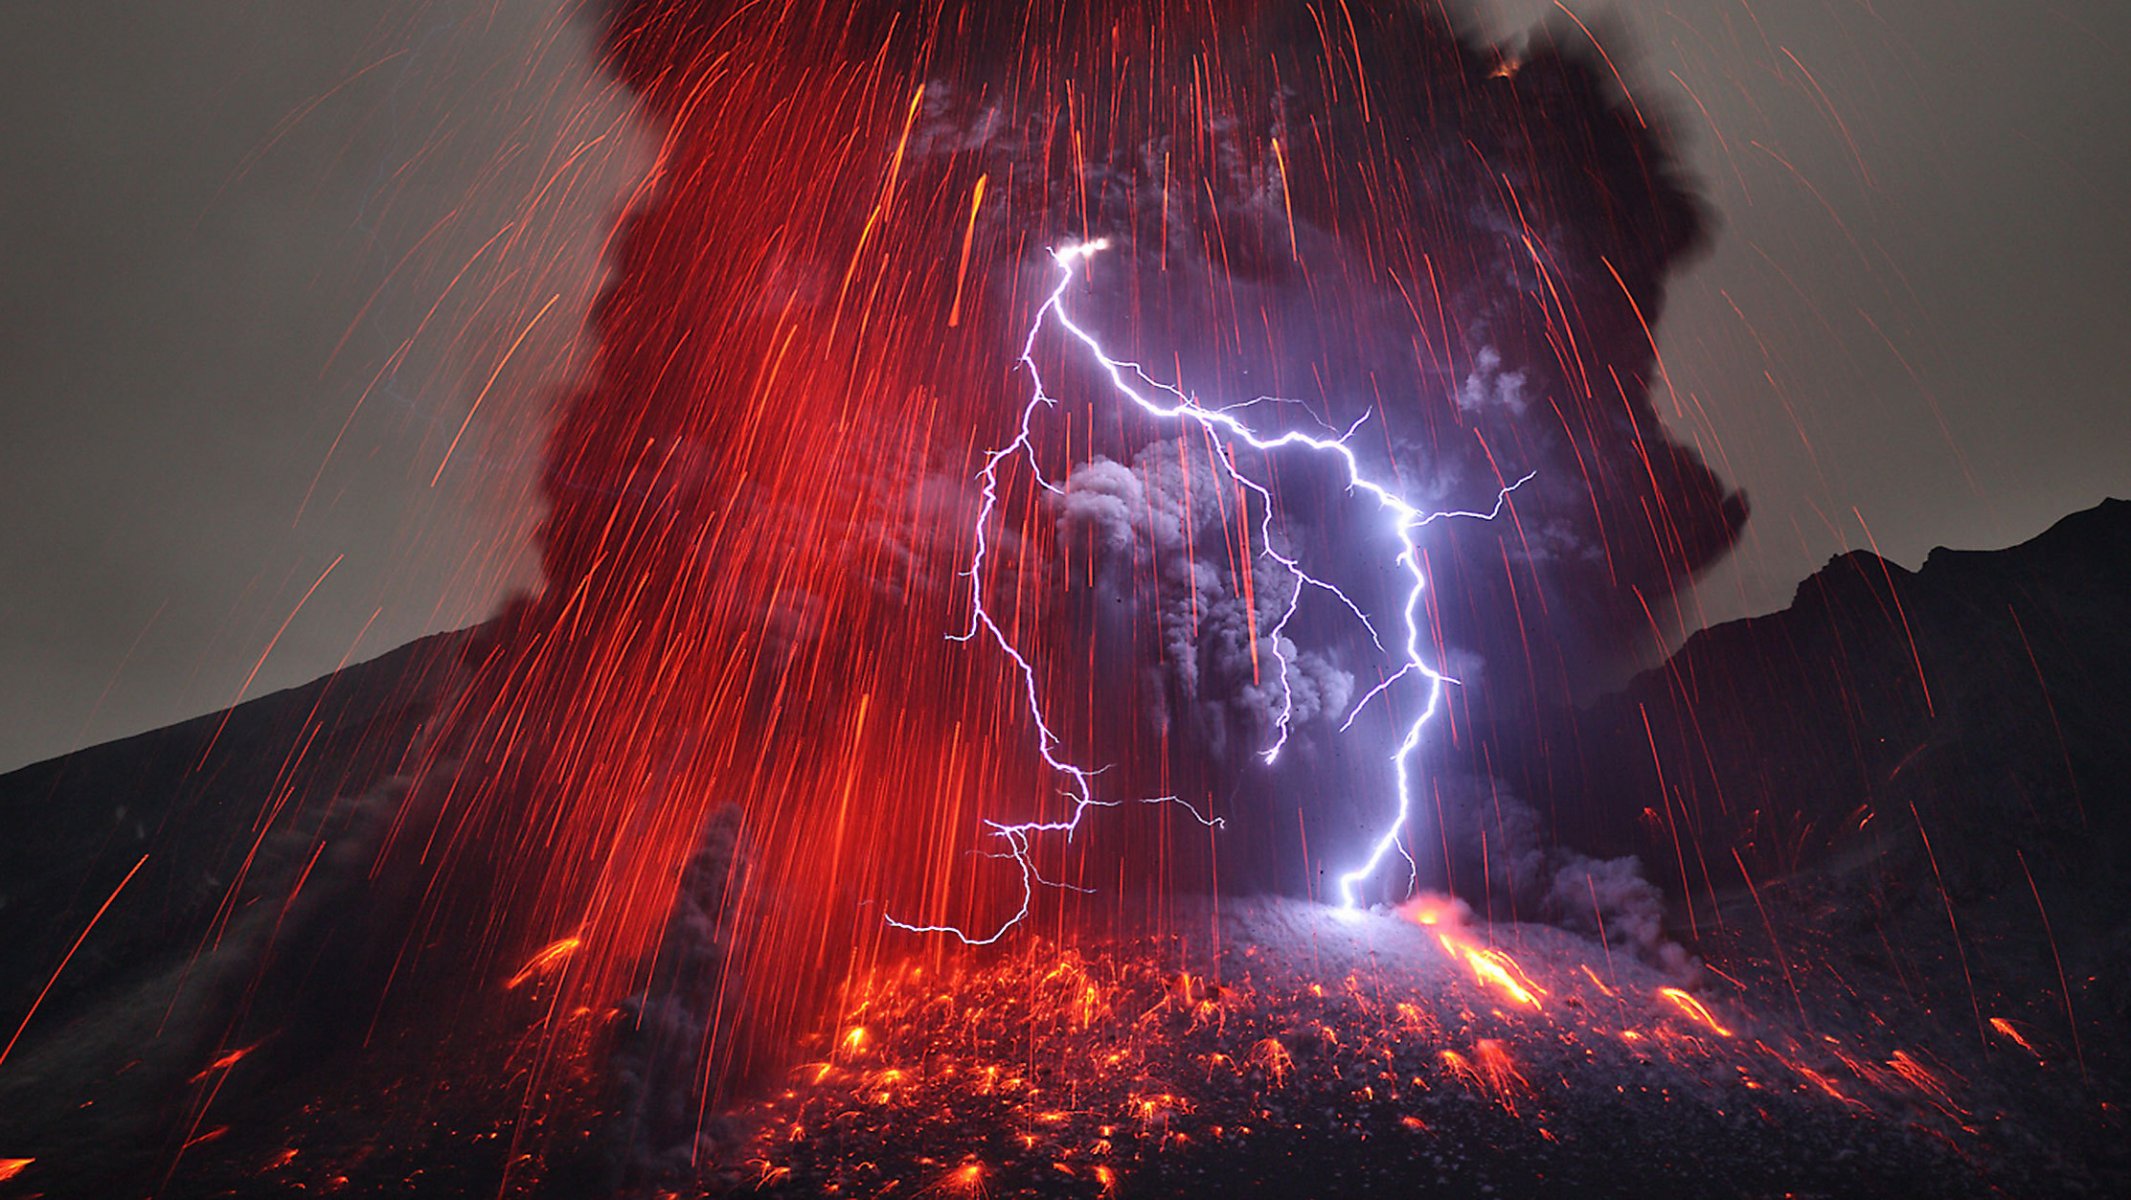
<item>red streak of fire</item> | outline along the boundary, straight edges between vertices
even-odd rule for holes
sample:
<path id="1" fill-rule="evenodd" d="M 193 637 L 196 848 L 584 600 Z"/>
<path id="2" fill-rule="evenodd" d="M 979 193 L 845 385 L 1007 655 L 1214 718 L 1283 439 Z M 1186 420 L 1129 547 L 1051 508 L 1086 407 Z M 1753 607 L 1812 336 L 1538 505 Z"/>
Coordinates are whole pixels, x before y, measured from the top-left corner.
<path id="1" fill-rule="evenodd" d="M 576 936 L 568 936 L 552 942 L 533 955 L 520 970 L 504 983 L 505 990 L 514 990 L 531 979 L 548 973 L 582 947 L 582 939 Z"/>
<path id="2" fill-rule="evenodd" d="M 1451 1049 L 1440 1051 L 1440 1058 L 1452 1075 L 1474 1090 L 1486 1093 L 1512 1115 L 1518 1115 L 1517 1098 L 1530 1092 L 1529 1086 L 1504 1045 L 1497 1039 L 1478 1039 L 1469 1057 Z"/>
<path id="3" fill-rule="evenodd" d="M 1708 1028 L 1720 1037 L 1729 1038 L 1735 1036 L 1734 1031 L 1718 1022 L 1714 1016 L 1702 1002 L 1678 987 L 1665 987 L 1658 990 L 1659 995 Z"/>
<path id="4" fill-rule="evenodd" d="M 1989 1019 L 1990 1027 L 2037 1058 L 2038 1062 L 2043 1060 L 2043 1056 L 2019 1031 L 2011 1022 L 2004 1018 L 1995 1016 Z"/>
<path id="5" fill-rule="evenodd" d="M 1434 931 L 1444 951 L 1455 961 L 1462 961 L 1471 971 L 1478 982 L 1499 989 L 1517 1003 L 1536 1011 L 1543 1009 L 1539 997 L 1546 994 L 1506 952 L 1479 945 L 1452 932 L 1462 927 L 1462 905 L 1454 900 L 1437 896 L 1421 896 L 1409 901 L 1397 910 L 1402 918 Z"/>
<path id="6" fill-rule="evenodd" d="M 1516 1001 L 1537 1011 L 1542 1008 L 1537 996 L 1544 994 L 1509 956 L 1499 950 L 1455 943 L 1448 935 L 1439 935 L 1446 949 L 1464 958 L 1478 980 L 1495 985 Z"/>
<path id="7" fill-rule="evenodd" d="M 200 1072 L 189 1079 L 187 1083 L 196 1084 L 202 1082 L 215 1073 L 228 1071 L 252 1052 L 256 1048 L 256 1044 L 231 1050 L 216 1059 Z"/>
<path id="8" fill-rule="evenodd" d="M 17 1177 L 37 1160 L 33 1158 L 0 1158 L 0 1182 L 6 1182 Z"/>
<path id="9" fill-rule="evenodd" d="M 69 948 L 25 1014 L 5 1046 L 0 1048 L 0 1064 L 4 1064 L 60 976 L 101 919 L 148 860 L 148 855 L 144 854 L 107 897 Z"/>

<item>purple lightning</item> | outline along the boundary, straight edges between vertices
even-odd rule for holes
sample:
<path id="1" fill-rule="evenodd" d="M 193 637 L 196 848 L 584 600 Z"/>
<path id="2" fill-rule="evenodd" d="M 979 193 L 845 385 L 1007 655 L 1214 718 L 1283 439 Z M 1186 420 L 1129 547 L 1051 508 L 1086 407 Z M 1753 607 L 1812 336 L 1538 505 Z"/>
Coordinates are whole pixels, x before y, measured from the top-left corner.
<path id="1" fill-rule="evenodd" d="M 1096 799 L 1093 792 L 1094 771 L 1058 756 L 1059 739 L 1046 718 L 1033 666 L 988 611 L 983 569 L 990 551 L 987 529 L 998 504 L 999 466 L 1017 455 L 1026 456 L 1041 488 L 1058 495 L 1065 490 L 1045 477 L 1035 457 L 1032 426 L 1039 411 L 1055 405 L 1034 358 L 1036 344 L 1049 321 L 1084 346 L 1116 391 L 1153 417 L 1190 419 L 1210 434 L 1238 440 L 1262 452 L 1297 446 L 1337 456 L 1346 469 L 1348 492 L 1364 491 L 1391 515 L 1399 549 L 1395 561 L 1412 582 L 1402 612 L 1406 633 L 1401 666 L 1356 703 L 1340 727 L 1345 731 L 1368 703 L 1401 679 L 1416 674 L 1428 680 L 1426 701 L 1391 757 L 1397 784 L 1397 811 L 1362 864 L 1338 877 L 1343 908 L 1357 907 L 1356 886 L 1374 873 L 1399 840 L 1412 808 L 1412 757 L 1450 679 L 1427 663 L 1421 652 L 1420 604 L 1427 585 L 1416 540 L 1421 529 L 1444 517 L 1494 518 L 1533 472 L 1502 488 L 1489 512 L 1424 512 L 1363 474 L 1360 461 L 1347 443 L 1360 423 L 1333 439 L 1293 431 L 1263 438 L 1233 414 L 1257 401 L 1209 410 L 1175 386 L 1152 379 L 1139 365 L 1111 358 L 1095 337 L 1069 317 L 1063 301 L 1084 262 L 1110 245 L 1105 238 L 1052 251 L 1059 277 L 1031 323 L 1017 364 L 1031 376 L 1031 393 L 1014 440 L 987 453 L 978 476 L 982 485 L 971 559 L 963 574 L 970 582 L 972 613 L 968 629 L 950 639 L 969 642 L 985 631 L 1020 671 L 1044 762 L 1064 778 L 1074 807 L 1065 821 L 1006 824 L 987 819 L 984 824 L 1007 844 L 1007 852 L 987 857 L 1011 859 L 1019 868 L 1022 896 L 1018 909 L 987 936 L 977 937 L 957 927 L 912 925 L 887 917 L 887 924 L 914 932 L 951 934 L 971 946 L 995 943 L 1028 914 L 1036 884 L 1088 891 L 1042 878 L 1029 857 L 1033 834 L 1064 832 L 1069 840 L 1090 808 L 1120 807 L 1125 801 Z M 1309 575 L 1297 560 L 1274 549 L 1270 488 L 1239 472 L 1231 451 L 1215 456 L 1230 479 L 1259 498 L 1261 554 L 1288 571 L 1295 584 L 1283 612 L 1268 631 L 1282 696 L 1273 742 L 1258 754 L 1271 765 L 1286 745 L 1293 708 L 1290 666 L 1280 640 L 1307 586 L 1329 593 L 1357 618 L 1379 649 L 1385 649 L 1374 621 L 1338 587 Z M 1223 825 L 1176 796 L 1141 799 L 1139 803 L 1179 805 L 1208 828 Z M 1150 399 L 1147 391 L 1173 398 L 1173 403 Z"/>

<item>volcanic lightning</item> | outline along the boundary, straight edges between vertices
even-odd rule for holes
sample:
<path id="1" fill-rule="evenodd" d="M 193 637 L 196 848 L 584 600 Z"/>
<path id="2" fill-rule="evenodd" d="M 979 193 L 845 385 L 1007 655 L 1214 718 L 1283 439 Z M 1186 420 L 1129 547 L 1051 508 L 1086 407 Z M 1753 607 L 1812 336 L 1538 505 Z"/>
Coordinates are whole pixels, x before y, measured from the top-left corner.
<path id="1" fill-rule="evenodd" d="M 1338 876 L 1341 908 L 1359 908 L 1357 889 L 1395 848 L 1404 853 L 1401 836 L 1412 811 L 1412 759 L 1451 679 L 1429 663 L 1421 650 L 1420 608 L 1427 584 L 1417 539 L 1421 530 L 1445 517 L 1492 520 L 1510 503 L 1510 495 L 1537 474 L 1533 471 L 1501 487 L 1490 510 L 1425 512 L 1367 474 L 1349 443 L 1360 421 L 1335 438 L 1293 431 L 1264 436 L 1235 415 L 1260 401 L 1210 409 L 1176 385 L 1155 380 L 1137 364 L 1115 358 L 1066 311 L 1065 297 L 1089 260 L 1111 246 L 1103 238 L 1054 249 L 1055 283 L 1032 319 L 1017 362 L 1030 377 L 1030 393 L 1013 440 L 986 453 L 980 470 L 981 502 L 975 521 L 972 557 L 962 574 L 970 584 L 971 618 L 967 629 L 950 640 L 973 641 L 983 632 L 1015 664 L 1044 763 L 1065 779 L 1072 807 L 1065 820 L 1004 823 L 986 819 L 987 830 L 1008 847 L 994 858 L 1011 859 L 1019 871 L 1022 896 L 1018 909 L 989 934 L 980 937 L 954 925 L 913 925 L 885 917 L 889 925 L 914 932 L 951 934 L 970 946 L 996 943 L 1028 914 L 1037 884 L 1087 890 L 1043 879 L 1030 857 L 1033 836 L 1061 832 L 1070 840 L 1089 809 L 1124 804 L 1095 797 L 1092 769 L 1060 756 L 1060 739 L 1047 720 L 1033 664 L 990 612 L 983 575 L 991 548 L 986 531 L 999 503 L 999 469 L 1015 457 L 1027 458 L 1038 486 L 1056 496 L 1065 490 L 1044 476 L 1032 438 L 1038 414 L 1056 405 L 1034 356 L 1046 326 L 1054 324 L 1088 354 L 1116 394 L 1156 419 L 1193 422 L 1224 448 L 1216 457 L 1228 479 L 1260 500 L 1259 555 L 1279 565 L 1295 584 L 1284 609 L 1265 635 L 1275 659 L 1281 700 L 1271 743 L 1257 753 L 1270 766 L 1286 746 L 1294 704 L 1288 658 L 1281 641 L 1307 587 L 1327 592 L 1358 620 L 1378 649 L 1386 649 L 1375 621 L 1340 588 L 1307 572 L 1298 559 L 1277 549 L 1271 528 L 1275 509 L 1271 487 L 1245 474 L 1235 462 L 1234 443 L 1265 453 L 1296 447 L 1336 458 L 1345 471 L 1346 490 L 1370 495 L 1389 516 L 1398 547 L 1394 562 L 1410 582 L 1401 610 L 1404 635 L 1397 668 L 1354 704 L 1340 728 L 1343 733 L 1370 702 L 1409 675 L 1427 680 L 1425 700 L 1390 757 L 1396 784 L 1395 813 L 1374 840 L 1364 862 Z M 1223 825 L 1174 795 L 1141 799 L 1142 804 L 1177 804 L 1208 828 Z"/>

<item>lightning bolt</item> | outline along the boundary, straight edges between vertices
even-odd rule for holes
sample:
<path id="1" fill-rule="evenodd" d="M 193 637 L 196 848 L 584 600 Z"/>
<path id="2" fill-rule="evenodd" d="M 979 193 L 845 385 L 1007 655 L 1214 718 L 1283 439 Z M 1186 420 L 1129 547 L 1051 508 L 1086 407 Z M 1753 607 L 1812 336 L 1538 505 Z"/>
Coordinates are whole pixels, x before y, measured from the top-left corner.
<path id="1" fill-rule="evenodd" d="M 1110 247 L 1105 238 L 1053 250 L 1058 277 L 1031 322 L 1018 362 L 1032 382 L 1015 439 L 986 453 L 979 473 L 981 497 L 971 558 L 962 575 L 970 583 L 971 625 L 950 640 L 971 641 L 985 634 L 1011 660 L 1020 675 L 1042 758 L 1064 781 L 1073 806 L 1066 820 L 1009 824 L 985 819 L 986 830 L 1003 841 L 1007 851 L 986 856 L 1017 863 L 1022 895 L 1018 909 L 985 937 L 948 925 L 913 925 L 887 917 L 887 924 L 913 932 L 950 934 L 973 946 L 997 942 L 1028 914 L 1037 885 L 1089 891 L 1042 878 L 1030 856 L 1033 836 L 1058 832 L 1070 839 L 1090 809 L 1119 807 L 1127 801 L 1096 798 L 1093 770 L 1060 756 L 1060 739 L 1048 722 L 1031 662 L 989 612 L 984 571 L 991 547 L 987 531 L 999 503 L 1000 468 L 1016 457 L 1026 458 L 1040 487 L 1056 495 L 1065 489 L 1045 477 L 1034 452 L 1033 431 L 1038 414 L 1057 405 L 1033 356 L 1046 326 L 1054 325 L 1083 347 L 1117 394 L 1154 418 L 1194 422 L 1223 448 L 1216 458 L 1229 479 L 1261 500 L 1260 554 L 1288 572 L 1294 585 L 1284 609 L 1267 633 L 1276 661 L 1281 702 L 1271 743 L 1257 754 L 1268 766 L 1276 761 L 1289 740 L 1294 703 L 1290 663 L 1281 642 L 1306 588 L 1320 590 L 1337 600 L 1357 619 L 1379 649 L 1386 649 L 1374 620 L 1337 586 L 1309 574 L 1297 559 L 1276 549 L 1272 531 L 1274 508 L 1270 488 L 1238 470 L 1231 447 L 1237 442 L 1262 452 L 1300 448 L 1337 458 L 1345 470 L 1347 491 L 1367 494 L 1389 515 L 1398 546 L 1395 563 L 1411 582 L 1401 613 L 1405 633 L 1398 668 L 1356 703 L 1341 726 L 1343 732 L 1370 702 L 1410 675 L 1427 680 L 1426 700 L 1391 756 L 1398 794 L 1395 812 L 1361 864 L 1337 877 L 1343 908 L 1357 908 L 1356 887 L 1372 876 L 1399 841 L 1412 809 L 1412 759 L 1449 683 L 1457 682 L 1430 665 L 1421 651 L 1421 604 L 1427 585 L 1418 545 L 1420 530 L 1446 517 L 1493 519 L 1509 503 L 1509 495 L 1535 476 L 1532 472 L 1501 488 L 1490 511 L 1425 512 L 1366 475 L 1348 442 L 1361 422 L 1334 438 L 1291 431 L 1263 437 L 1236 415 L 1259 401 L 1209 409 L 1173 385 L 1154 380 L 1137 364 L 1113 358 L 1066 310 L 1065 297 L 1087 260 Z M 1137 803 L 1180 806 L 1208 828 L 1223 825 L 1174 795 L 1143 799 Z"/>

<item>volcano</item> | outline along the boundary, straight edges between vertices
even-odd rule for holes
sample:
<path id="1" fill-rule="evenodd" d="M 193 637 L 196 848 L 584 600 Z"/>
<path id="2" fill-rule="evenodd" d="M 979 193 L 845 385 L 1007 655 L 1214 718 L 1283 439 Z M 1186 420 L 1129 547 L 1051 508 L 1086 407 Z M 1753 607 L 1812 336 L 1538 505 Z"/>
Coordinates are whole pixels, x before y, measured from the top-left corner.
<path id="1" fill-rule="evenodd" d="M 484 1038 L 447 1037 L 376 1002 L 422 930 L 421 872 L 379 850 L 394 837 L 450 834 L 425 815 L 475 762 L 441 733 L 498 642 L 489 628 L 442 636 L 230 711 L 32 766 L 2 778 L 0 1006 L 15 1037 L 0 1072 L 0 1191 L 30 1195 L 1174 1195 L 1227 1186 L 1282 1197 L 1427 1191 L 1505 1195 L 2102 1195 L 2131 1183 L 2121 1112 L 2130 977 L 2120 681 L 2131 671 L 2131 503 L 2109 501 L 2009 550 L 1935 552 L 1917 572 L 1861 554 L 1832 561 L 1784 612 L 1709 629 L 1622 691 L 1556 718 L 1591 745 L 1627 747 L 1546 791 L 1594 843 L 1668 862 L 1673 828 L 1650 814 L 1660 773 L 1681 812 L 1702 787 L 1710 797 L 1660 932 L 1670 957 L 1614 927 L 1574 932 L 1446 898 L 1357 912 L 1272 896 L 1175 897 L 1094 930 L 1035 925 L 989 948 L 920 940 L 836 986 L 834 1004 L 753 1088 L 706 1108 L 687 1070 L 659 1063 L 661 1011 L 702 1012 L 689 998 L 718 978 L 717 913 L 732 845 L 707 838 L 674 922 L 702 921 L 631 1001 L 601 1011 L 558 1010 L 551 979 L 575 948 L 556 942 L 507 974 L 463 984 L 505 998 Z M 557 1024 L 599 1049 L 565 1071 L 533 1071 Z M 1666 741 L 1690 694 L 1699 699 L 1700 739 Z M 1593 733 L 1648 717 L 1648 739 Z"/>

